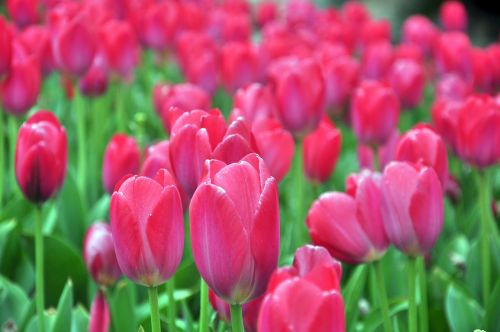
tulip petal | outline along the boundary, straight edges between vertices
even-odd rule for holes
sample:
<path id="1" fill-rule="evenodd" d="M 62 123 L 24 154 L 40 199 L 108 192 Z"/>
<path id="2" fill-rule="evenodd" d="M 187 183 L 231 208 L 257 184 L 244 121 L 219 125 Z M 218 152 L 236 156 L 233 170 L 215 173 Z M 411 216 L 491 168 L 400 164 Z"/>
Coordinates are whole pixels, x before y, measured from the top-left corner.
<path id="1" fill-rule="evenodd" d="M 343 332 L 345 331 L 345 323 L 344 304 L 341 295 L 335 291 L 322 296 L 321 300 L 321 304 L 318 309 L 311 325 L 308 331 L 320 331 Z"/>
<path id="2" fill-rule="evenodd" d="M 254 152 L 250 146 L 249 142 L 242 136 L 237 134 L 233 134 L 225 137 L 217 146 L 213 153 L 213 158 L 223 161 L 226 163 L 235 163 L 239 161 L 248 154 Z"/>
<path id="3" fill-rule="evenodd" d="M 104 294 L 102 291 L 99 291 L 94 299 L 92 303 L 90 314 L 89 323 L 89 332 L 106 332 L 109 330 L 110 320 L 110 314 L 109 307 Z"/>

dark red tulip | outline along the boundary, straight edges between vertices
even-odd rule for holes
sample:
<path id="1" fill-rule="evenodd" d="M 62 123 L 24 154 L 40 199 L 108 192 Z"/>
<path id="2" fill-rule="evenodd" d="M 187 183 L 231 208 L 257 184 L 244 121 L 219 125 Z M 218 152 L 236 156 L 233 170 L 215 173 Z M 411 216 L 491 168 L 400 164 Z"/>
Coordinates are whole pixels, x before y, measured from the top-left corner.
<path id="1" fill-rule="evenodd" d="M 30 25 L 38 23 L 41 15 L 40 10 L 41 4 L 40 0 L 6 0 L 6 8 L 10 18 L 11 18 L 20 29 L 22 29 Z"/>
<path id="2" fill-rule="evenodd" d="M 256 83 L 252 83 L 246 87 L 237 90 L 233 98 L 233 110 L 229 120 L 233 120 L 240 116 L 241 116 L 251 123 L 255 122 L 261 119 L 268 119 L 273 117 L 276 112 L 276 102 L 272 92 L 269 87 Z"/>
<path id="3" fill-rule="evenodd" d="M 383 145 L 378 147 L 376 156 L 378 164 L 380 170 L 383 170 L 388 163 L 393 160 L 396 150 L 397 145 L 399 141 L 400 135 L 399 130 L 396 129 L 391 135 L 388 141 Z M 360 169 L 375 170 L 375 155 L 373 147 L 361 144 L 358 144 L 357 151 L 357 156 Z"/>
<path id="4" fill-rule="evenodd" d="M 429 56 L 432 54 L 433 48 L 439 33 L 437 29 L 434 25 L 431 20 L 424 16 L 420 15 L 414 15 L 406 19 L 403 25 L 403 38 L 404 42 L 410 44 L 415 45 L 420 48 L 420 49 L 424 55 Z"/>
<path id="5" fill-rule="evenodd" d="M 310 181 L 322 183 L 327 181 L 330 177 L 333 171 L 340 152 L 342 139 L 340 132 L 326 116 L 316 130 L 306 136 L 303 141 L 303 162 L 305 174 Z"/>
<path id="6" fill-rule="evenodd" d="M 106 91 L 108 87 L 108 73 L 104 61 L 105 61 L 101 55 L 96 55 L 92 65 L 87 72 L 83 75 L 79 81 L 79 87 L 82 95 L 89 97 L 94 97 L 103 95 Z"/>
<path id="7" fill-rule="evenodd" d="M 125 21 L 112 20 L 106 23 L 101 29 L 100 34 L 107 63 L 111 70 L 123 77 L 128 78 L 138 64 L 139 60 L 139 46 L 136 34 L 130 24 Z"/>
<path id="8" fill-rule="evenodd" d="M 106 300 L 105 294 L 103 291 L 99 290 L 95 296 L 91 306 L 89 321 L 89 332 L 108 332 L 110 325 L 111 321 L 110 312 L 109 306 Z"/>
<path id="9" fill-rule="evenodd" d="M 440 9 L 440 21 L 443 26 L 445 30 L 452 31 L 465 31 L 467 27 L 467 13 L 465 8 L 463 4 L 459 1 L 445 1 L 442 5 Z"/>
<path id="10" fill-rule="evenodd" d="M 344 304 L 340 290 L 341 268 L 340 263 L 332 258 L 324 248 L 307 245 L 298 249 L 295 255 L 293 266 L 277 270 L 273 275 L 269 284 L 267 293 L 261 306 L 259 317 L 258 328 L 259 332 L 284 331 L 308 332 L 317 331 L 324 331 L 341 332 L 345 331 L 345 323 Z"/>
<path id="11" fill-rule="evenodd" d="M 122 272 L 130 279 L 137 283 L 148 286 L 156 286 L 161 284 L 172 277 L 181 261 L 184 242 L 184 232 L 182 202 L 176 186 L 171 182 L 172 176 L 166 176 L 167 170 L 161 170 L 156 179 L 139 176 L 133 176 L 126 179 L 119 185 L 111 197 L 110 210 L 111 227 L 117 259 Z"/>
<path id="12" fill-rule="evenodd" d="M 472 92 L 470 86 L 464 79 L 459 76 L 455 74 L 448 74 L 441 77 L 438 81 L 436 85 L 436 92 L 435 90 L 437 100 L 444 99 L 455 101 L 460 101 L 465 100 L 468 95 Z"/>
<path id="13" fill-rule="evenodd" d="M 146 47 L 159 51 L 164 51 L 170 46 L 174 44 L 174 39 L 179 23 L 178 6 L 176 2 L 166 1 L 168 2 L 164 2 L 147 4 L 144 8 L 141 8 L 136 12 L 132 14 L 134 24 L 141 43 Z"/>
<path id="14" fill-rule="evenodd" d="M 351 103 L 351 118 L 354 131 L 358 139 L 362 144 L 371 145 L 382 145 L 386 143 L 396 128 L 399 119 L 400 105 L 397 97 L 393 89 L 388 85 L 384 83 L 376 81 L 363 81 L 355 91 Z"/>
<path id="15" fill-rule="evenodd" d="M 45 111 L 39 111 L 34 114 L 23 124 L 19 130 L 17 139 L 15 157 L 15 171 L 17 181 L 23 193 L 27 199 L 35 203 L 43 203 L 54 195 L 62 185 L 66 174 L 67 158 L 67 141 L 66 132 L 57 119 L 51 112 Z"/>
<path id="16" fill-rule="evenodd" d="M 262 119 L 254 122 L 252 129 L 256 144 L 258 153 L 264 160 L 272 176 L 275 177 L 278 182 L 282 180 L 289 170 L 292 162 L 295 149 L 295 144 L 292 135 L 282 127 L 280 123 L 274 119 Z"/>
<path id="17" fill-rule="evenodd" d="M 33 55 L 38 61 L 40 65 L 43 75 L 47 75 L 51 73 L 55 68 L 54 58 L 52 52 L 50 31 L 44 26 L 32 25 L 22 31 L 21 36 L 20 34 L 19 39 L 30 55 Z"/>
<path id="18" fill-rule="evenodd" d="M 173 125 L 170 144 L 170 158 L 174 175 L 178 180 L 181 188 L 190 198 L 196 189 L 201 178 L 205 160 L 210 159 L 213 151 L 223 138 L 226 132 L 226 125 L 223 117 L 219 110 L 201 111 L 203 110 L 193 110 L 193 111 L 182 114 Z"/>
<path id="19" fill-rule="evenodd" d="M 141 154 L 139 147 L 134 137 L 130 137 L 124 134 L 115 134 L 111 139 L 106 148 L 103 161 L 102 180 L 106 191 L 110 194 L 112 194 L 118 182 L 126 175 L 139 173 Z"/>
<path id="20" fill-rule="evenodd" d="M 84 261 L 92 277 L 97 284 L 101 286 L 111 286 L 120 278 L 122 274 L 117 261 L 115 251 L 113 238 L 111 232 L 110 226 L 103 222 L 95 222 L 87 231 L 84 239 L 83 248 L 83 255 Z"/>
<path id="21" fill-rule="evenodd" d="M 375 79 L 379 80 L 384 79 L 388 72 L 391 66 L 394 59 L 394 51 L 389 41 L 384 41 L 369 44 L 363 51 L 361 59 L 361 74 L 363 78 L 368 79 Z"/>
<path id="22" fill-rule="evenodd" d="M 429 253 L 441 233 L 443 222 L 443 195 L 442 186 L 434 169 L 404 162 L 392 162 L 385 168 L 382 180 L 382 210 L 385 232 L 390 240 L 398 249 L 411 256 L 422 255 Z"/>
<path id="23" fill-rule="evenodd" d="M 457 151 L 457 136 L 458 114 L 461 107 L 462 102 L 458 101 L 442 98 L 436 100 L 432 106 L 431 110 L 432 120 L 434 126 L 437 132 L 443 139 L 449 147 L 450 147 L 455 151 Z"/>
<path id="24" fill-rule="evenodd" d="M 448 161 L 446 147 L 444 142 L 441 137 L 428 126 L 420 124 L 402 135 L 397 146 L 394 160 L 403 161 L 420 164 L 424 166 L 432 167 L 436 172 L 444 188 L 448 179 Z"/>
<path id="25" fill-rule="evenodd" d="M 419 63 L 413 60 L 406 59 L 402 59 L 394 62 L 389 72 L 389 81 L 400 100 L 402 106 L 408 108 L 415 108 L 421 100 L 426 81 L 425 80 L 425 75 L 423 66 Z"/>
<path id="26" fill-rule="evenodd" d="M 29 56 L 21 45 L 17 43 L 14 45 L 15 49 L 8 75 L 0 83 L 0 100 L 5 111 L 14 115 L 19 116 L 25 113 L 36 104 L 40 90 L 41 80 L 41 75 L 38 60 L 33 56 Z"/>
<path id="27" fill-rule="evenodd" d="M 295 135 L 304 135 L 315 129 L 323 117 L 325 104 L 325 85 L 323 75 L 320 67 L 316 61 L 311 58 L 302 60 L 294 59 L 286 59 L 275 63 L 270 70 L 271 79 L 277 102 L 277 115 L 284 127 Z"/>
<path id="28" fill-rule="evenodd" d="M 478 167 L 487 167 L 497 164 L 500 160 L 500 106 L 491 96 L 485 95 L 473 95 L 468 98 L 459 109 L 457 126 L 458 152 L 461 158 L 471 164 Z"/>
<path id="29" fill-rule="evenodd" d="M 278 192 L 276 180 L 270 176 L 263 160 L 255 154 L 250 154 L 238 163 L 227 165 L 221 161 L 213 160 L 207 161 L 205 179 L 196 190 L 190 203 L 190 225 L 193 256 L 197 267 L 201 275 L 211 289 L 221 298 L 229 303 L 245 303 L 263 294 L 270 276 L 277 265 L 279 253 L 279 213 Z"/>
<path id="30" fill-rule="evenodd" d="M 460 32 L 447 32 L 441 34 L 437 40 L 435 51 L 435 61 L 437 73 L 441 76 L 448 73 L 454 73 L 460 76 L 469 83 L 472 79 L 472 47 L 468 36 Z"/>

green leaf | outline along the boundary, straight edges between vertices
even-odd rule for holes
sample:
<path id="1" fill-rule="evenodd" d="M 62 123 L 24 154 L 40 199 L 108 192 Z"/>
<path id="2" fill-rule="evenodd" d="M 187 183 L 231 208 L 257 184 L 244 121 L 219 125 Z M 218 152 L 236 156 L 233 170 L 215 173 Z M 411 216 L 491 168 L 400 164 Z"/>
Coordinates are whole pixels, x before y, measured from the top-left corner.
<path id="1" fill-rule="evenodd" d="M 65 332 L 70 331 L 72 324 L 72 317 L 73 295 L 73 286 L 71 280 L 68 281 L 62 293 L 58 303 L 56 316 L 54 324 L 51 332 Z"/>
<path id="2" fill-rule="evenodd" d="M 113 296 L 108 297 L 111 313 L 111 323 L 113 331 L 118 332 L 135 332 L 137 322 L 134 309 L 136 305 L 134 298 L 134 285 L 128 281 L 121 281 L 116 286 L 112 295 Z"/>
<path id="3" fill-rule="evenodd" d="M 72 313 L 73 318 L 72 321 L 71 332 L 87 332 L 88 330 L 89 319 L 89 315 L 86 311 L 82 306 L 79 306 L 73 310 L 73 315 Z"/>
<path id="4" fill-rule="evenodd" d="M 364 264 L 358 266 L 351 275 L 351 276 L 347 284 L 343 289 L 343 297 L 346 302 L 345 309 L 346 307 L 346 320 L 349 326 L 353 328 L 357 317 L 358 309 L 357 307 L 363 291 L 364 290 L 368 271 L 368 266 Z"/>
<path id="5" fill-rule="evenodd" d="M 500 303 L 500 280 L 497 280 L 495 286 L 491 295 L 490 294 L 489 302 L 486 307 L 485 320 L 485 329 L 489 332 L 500 332 L 500 317 L 499 313 Z"/>
<path id="6" fill-rule="evenodd" d="M 176 289 L 174 292 L 174 300 L 177 302 L 185 300 L 198 293 L 198 289 Z M 146 302 L 136 307 L 136 317 L 138 317 L 139 321 L 142 321 L 149 318 L 150 314 L 150 309 L 149 304 L 150 303 Z M 159 287 L 160 292 L 159 295 L 158 300 L 160 311 L 168 305 L 168 301 L 167 296 L 165 291 L 163 291 L 165 287 Z"/>
<path id="7" fill-rule="evenodd" d="M 108 218 L 108 214 L 110 203 L 110 197 L 106 192 L 94 205 L 91 210 L 89 214 L 89 220 L 92 222 L 99 220 L 107 220 Z"/>
<path id="8" fill-rule="evenodd" d="M 27 296 L 22 289 L 2 276 L 0 276 L 0 326 L 3 326 L 7 321 L 11 320 L 19 327 L 22 323 L 25 313 L 29 310 L 30 302 Z"/>
<path id="9" fill-rule="evenodd" d="M 369 315 L 365 319 L 363 325 L 363 331 L 375 331 L 383 322 L 383 318 L 380 307 L 376 309 L 371 311 Z M 389 315 L 391 318 L 399 313 L 408 309 L 408 301 L 404 299 L 397 299 L 399 300 L 394 300 L 389 303 Z"/>
<path id="10" fill-rule="evenodd" d="M 446 296 L 445 305 L 446 315 L 450 328 L 454 332 L 469 332 L 475 329 L 484 327 L 481 324 L 483 316 L 483 312 L 478 303 L 467 295 L 454 284 L 451 284 L 448 289 Z"/>

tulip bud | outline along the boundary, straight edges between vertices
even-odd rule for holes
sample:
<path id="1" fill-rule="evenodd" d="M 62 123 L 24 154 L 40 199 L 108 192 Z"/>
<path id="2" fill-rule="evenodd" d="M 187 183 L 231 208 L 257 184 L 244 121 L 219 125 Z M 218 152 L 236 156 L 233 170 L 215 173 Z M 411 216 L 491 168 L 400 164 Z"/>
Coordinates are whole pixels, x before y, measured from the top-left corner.
<path id="1" fill-rule="evenodd" d="M 425 85 L 425 76 L 423 66 L 414 60 L 402 59 L 401 60 L 395 61 L 392 66 L 389 73 L 389 80 L 403 107 L 410 108 L 414 108 L 420 103 Z"/>
<path id="2" fill-rule="evenodd" d="M 389 239 L 398 249 L 411 256 L 427 254 L 431 250 L 439 236 L 443 225 L 443 197 L 442 186 L 436 173 L 433 168 L 415 165 L 405 162 L 392 162 L 385 168 L 382 180 L 382 213 L 385 231 Z"/>
<path id="3" fill-rule="evenodd" d="M 472 48 L 470 42 L 469 37 L 463 33 L 459 32 L 446 32 L 441 34 L 437 40 L 435 51 L 435 61 L 437 72 L 441 76 L 447 73 L 454 73 L 458 75 L 468 82 L 472 81 Z"/>
<path id="4" fill-rule="evenodd" d="M 395 93 L 391 87 L 384 83 L 375 81 L 365 81 L 355 90 L 351 105 L 351 116 L 353 129 L 359 141 L 364 144 L 371 145 L 382 145 L 386 143 L 396 128 L 399 118 L 400 107 L 398 99 Z"/>
<path id="5" fill-rule="evenodd" d="M 299 332 L 316 331 L 325 331 L 340 332 L 345 331 L 345 320 L 343 299 L 340 290 L 341 268 L 340 263 L 333 259 L 324 248 L 308 245 L 298 249 L 295 255 L 293 266 L 277 270 L 270 281 L 267 294 L 262 303 L 259 316 L 258 330 L 262 332 L 281 331 L 295 331 Z"/>
<path id="6" fill-rule="evenodd" d="M 494 165 L 500 161 L 500 106 L 491 96 L 485 95 L 473 95 L 467 99 L 458 111 L 457 134 L 458 152 L 460 157 L 467 162 L 475 166 L 483 168 Z"/>
<path id="7" fill-rule="evenodd" d="M 379 42 L 371 44 L 363 51 L 361 61 L 361 74 L 363 78 L 368 79 L 380 80 L 385 78 L 391 66 L 394 59 L 394 52 L 391 44 L 387 41 L 383 42 Z"/>
<path id="8" fill-rule="evenodd" d="M 102 27 L 100 36 L 101 36 L 107 62 L 110 68 L 115 72 L 123 77 L 129 77 L 139 61 L 139 47 L 136 35 L 129 23 L 125 21 L 111 20 Z"/>
<path id="9" fill-rule="evenodd" d="M 64 178 L 66 173 L 67 159 L 67 141 L 66 132 L 57 119 L 51 112 L 45 111 L 39 111 L 34 114 L 23 124 L 19 130 L 16 146 L 15 159 L 15 169 L 17 182 L 26 198 L 34 203 L 43 203 L 55 194 L 63 184 Z"/>
<path id="10" fill-rule="evenodd" d="M 246 87 L 238 89 L 234 95 L 233 100 L 233 110 L 230 117 L 230 122 L 241 116 L 251 123 L 260 119 L 268 119 L 273 117 L 276 112 L 276 102 L 274 96 L 269 88 L 258 83 L 252 83 Z"/>
<path id="11" fill-rule="evenodd" d="M 326 116 L 316 130 L 306 136 L 303 142 L 303 158 L 304 170 L 306 175 L 310 181 L 322 183 L 327 181 L 330 177 L 332 173 L 339 155 L 341 147 L 341 134 Z"/>
<path id="12" fill-rule="evenodd" d="M 94 299 L 91 306 L 89 321 L 89 332 L 105 332 L 109 331 L 110 323 L 111 323 L 109 306 L 106 300 L 105 294 L 103 291 L 99 290 Z"/>
<path id="13" fill-rule="evenodd" d="M 253 123 L 252 130 L 257 148 L 259 154 L 265 162 L 271 174 L 278 182 L 281 181 L 288 172 L 290 168 L 295 150 L 295 144 L 292 135 L 282 127 L 280 123 L 274 119 L 261 119 Z"/>
<path id="14" fill-rule="evenodd" d="M 40 18 L 40 14 L 39 10 L 41 6 L 40 0 L 7 0 L 6 4 L 6 8 L 10 18 L 11 18 L 20 29 L 22 29 L 32 24 L 36 24 Z"/>
<path id="15" fill-rule="evenodd" d="M 315 129 L 323 117 L 325 102 L 325 88 L 324 79 L 320 68 L 315 60 L 310 58 L 305 60 L 291 59 L 286 59 L 275 63 L 270 69 L 272 85 L 274 89 L 277 102 L 277 115 L 284 127 L 295 135 L 304 135 Z"/>
<path id="16" fill-rule="evenodd" d="M 394 159 L 400 161 L 406 161 L 424 166 L 432 167 L 436 172 L 444 189 L 448 178 L 448 161 L 446 147 L 441 137 L 429 127 L 421 124 L 406 132 L 400 139 L 396 151 Z"/>
<path id="17" fill-rule="evenodd" d="M 83 248 L 83 255 L 84 261 L 92 277 L 97 284 L 103 286 L 111 286 L 120 278 L 122 274 L 117 262 L 112 234 L 109 225 L 103 222 L 96 222 L 87 231 L 84 239 Z"/>
<path id="18" fill-rule="evenodd" d="M 270 276 L 277 265 L 279 253 L 279 214 L 278 191 L 276 181 L 268 172 L 263 160 L 255 154 L 250 154 L 238 163 L 228 165 L 216 160 L 207 161 L 205 181 L 197 189 L 193 196 L 190 206 L 190 225 L 193 256 L 198 270 L 211 289 L 221 298 L 228 303 L 245 303 L 263 294 Z"/>
<path id="19" fill-rule="evenodd" d="M 232 42 L 224 45 L 221 52 L 221 69 L 220 67 L 222 84 L 228 93 L 233 94 L 237 89 L 242 88 L 253 82 L 261 81 L 263 77 L 263 67 L 258 50 L 250 43 L 236 42 Z"/>
<path id="20" fill-rule="evenodd" d="M 108 74 L 106 69 L 104 63 L 102 56 L 96 55 L 94 59 L 93 63 L 89 70 L 82 76 L 79 82 L 79 87 L 82 95 L 89 97 L 95 97 L 103 95 L 106 91 L 108 87 Z"/>
<path id="21" fill-rule="evenodd" d="M 457 1 L 445 1 L 442 5 L 440 9 L 440 21 L 446 31 L 465 31 L 467 27 L 467 14 L 466 10 L 464 6 L 461 2 Z"/>
<path id="22" fill-rule="evenodd" d="M 0 16 L 0 81 L 9 71 L 11 66 L 13 49 L 12 51 L 12 39 L 13 39 L 6 22 L 2 16 Z"/>
<path id="23" fill-rule="evenodd" d="M 175 185 L 162 181 L 165 176 L 160 173 L 157 180 L 139 176 L 133 176 L 126 179 L 119 185 L 111 197 L 110 210 L 111 229 L 113 236 L 118 263 L 123 273 L 130 279 L 137 283 L 148 286 L 158 286 L 173 276 L 182 258 L 184 235 L 183 215 L 181 198 Z"/>
<path id="24" fill-rule="evenodd" d="M 403 38 L 404 42 L 410 44 L 415 45 L 419 47 L 423 54 L 429 56 L 432 54 L 433 48 L 439 33 L 437 29 L 431 21 L 427 17 L 420 15 L 414 15 L 406 19 L 403 25 Z"/>
<path id="25" fill-rule="evenodd" d="M 140 162 L 140 150 L 135 138 L 126 136 L 125 134 L 115 134 L 107 145 L 104 156 L 103 163 L 103 169 L 102 178 L 105 190 L 111 195 L 115 189 L 116 184 L 126 175 L 131 174 L 136 174 L 139 172 Z"/>

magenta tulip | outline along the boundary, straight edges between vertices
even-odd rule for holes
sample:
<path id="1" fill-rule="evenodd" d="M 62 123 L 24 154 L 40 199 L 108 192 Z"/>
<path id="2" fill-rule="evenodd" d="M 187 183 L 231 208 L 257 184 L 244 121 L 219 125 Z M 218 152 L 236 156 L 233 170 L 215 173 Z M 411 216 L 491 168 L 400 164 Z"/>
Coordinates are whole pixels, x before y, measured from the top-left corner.
<path id="1" fill-rule="evenodd" d="M 446 98 L 442 98 L 435 101 L 431 108 L 432 122 L 437 132 L 451 149 L 456 152 L 458 148 L 457 137 L 458 114 L 462 104 L 460 101 L 450 100 Z"/>
<path id="2" fill-rule="evenodd" d="M 389 81 L 401 103 L 402 107 L 409 108 L 415 108 L 421 101 L 425 86 L 425 75 L 423 66 L 419 63 L 413 60 L 405 59 L 401 59 L 394 62 L 389 72 Z"/>
<path id="3" fill-rule="evenodd" d="M 390 42 L 386 41 L 382 41 L 371 44 L 363 51 L 361 61 L 361 74 L 362 78 L 367 79 L 381 80 L 385 78 L 385 77 L 389 71 L 394 59 L 394 51 Z"/>
<path id="4" fill-rule="evenodd" d="M 403 25 L 403 38 L 404 42 L 409 44 L 416 45 L 421 50 L 424 55 L 429 56 L 432 54 L 433 47 L 439 32 L 430 19 L 424 16 L 420 15 L 414 15 L 406 19 Z"/>
<path id="5" fill-rule="evenodd" d="M 23 193 L 27 199 L 35 203 L 43 203 L 55 194 L 62 185 L 66 174 L 67 160 L 67 138 L 65 129 L 61 125 L 56 117 L 50 111 L 39 111 L 34 114 L 23 124 L 19 130 L 16 146 L 15 159 L 15 171 L 17 181 Z"/>
<path id="6" fill-rule="evenodd" d="M 240 117 L 231 123 L 228 127 L 224 137 L 223 138 L 213 151 L 212 158 L 228 163 L 235 163 L 239 161 L 248 154 L 253 152 L 257 152 L 257 148 L 254 136 L 248 123 L 244 118 Z"/>
<path id="7" fill-rule="evenodd" d="M 255 154 L 250 154 L 238 163 L 227 165 L 220 161 L 213 160 L 207 161 L 205 181 L 200 184 L 193 196 L 190 207 L 190 225 L 193 256 L 200 274 L 214 292 L 225 301 L 231 304 L 239 304 L 247 302 L 263 294 L 270 276 L 277 265 L 279 253 L 279 213 L 278 192 L 276 180 L 270 176 L 263 160 Z"/>
<path id="8" fill-rule="evenodd" d="M 399 130 L 396 129 L 392 134 L 387 142 L 383 145 L 378 147 L 376 154 L 372 147 L 365 145 L 359 144 L 357 148 L 357 156 L 360 169 L 364 169 L 373 170 L 378 166 L 379 169 L 383 170 L 387 164 L 393 160 L 399 140 L 400 136 Z"/>
<path id="9" fill-rule="evenodd" d="M 461 2 L 457 1 L 445 1 L 442 5 L 440 9 L 440 20 L 445 30 L 450 31 L 465 31 L 467 27 L 467 14 L 466 10 L 464 6 Z"/>
<path id="10" fill-rule="evenodd" d="M 472 81 L 472 47 L 469 38 L 466 34 L 459 32 L 447 32 L 441 34 L 437 40 L 434 53 L 435 64 L 437 73 L 441 76 L 445 74 L 453 73 L 461 77 L 468 82 Z"/>
<path id="11" fill-rule="evenodd" d="M 11 18 L 20 29 L 26 28 L 29 25 L 37 23 L 41 16 L 40 8 L 41 6 L 41 0 L 6 0 L 6 8 L 8 13 Z"/>
<path id="12" fill-rule="evenodd" d="M 231 121 L 240 116 L 244 117 L 248 121 L 252 123 L 260 119 L 268 119 L 273 117 L 276 112 L 276 102 L 274 96 L 269 87 L 256 83 L 252 83 L 246 87 L 237 90 L 233 98 L 233 110 L 230 119 Z"/>
<path id="13" fill-rule="evenodd" d="M 89 332 L 108 332 L 111 323 L 110 310 L 109 306 L 106 300 L 105 294 L 103 291 L 99 290 L 95 296 L 91 306 L 90 312 L 89 323 Z"/>
<path id="14" fill-rule="evenodd" d="M 164 181 L 170 177 L 160 172 L 156 180 L 140 176 L 133 176 L 126 179 L 119 185 L 111 197 L 110 210 L 111 227 L 118 263 L 123 273 L 130 279 L 137 283 L 148 286 L 156 286 L 161 284 L 172 277 L 181 261 L 184 241 L 184 232 L 182 202 L 176 186 L 169 181 Z"/>
<path id="15" fill-rule="evenodd" d="M 101 31 L 100 36 L 102 41 L 106 59 L 109 66 L 114 72 L 123 77 L 128 78 L 139 62 L 139 46 L 137 37 L 130 24 L 125 21 L 112 20 L 103 25 Z"/>
<path id="16" fill-rule="evenodd" d="M 0 79 L 9 72 L 12 60 L 12 52 L 13 54 L 12 45 L 12 40 L 13 38 L 10 32 L 6 22 L 2 16 L 0 16 L 0 75 Z"/>
<path id="17" fill-rule="evenodd" d="M 166 169 L 171 172 L 172 168 L 170 158 L 170 152 L 169 148 L 170 144 L 168 140 L 164 140 L 152 145 L 148 147 L 145 154 L 145 158 L 141 170 L 141 175 L 149 177 L 154 178 L 160 169 Z"/>

